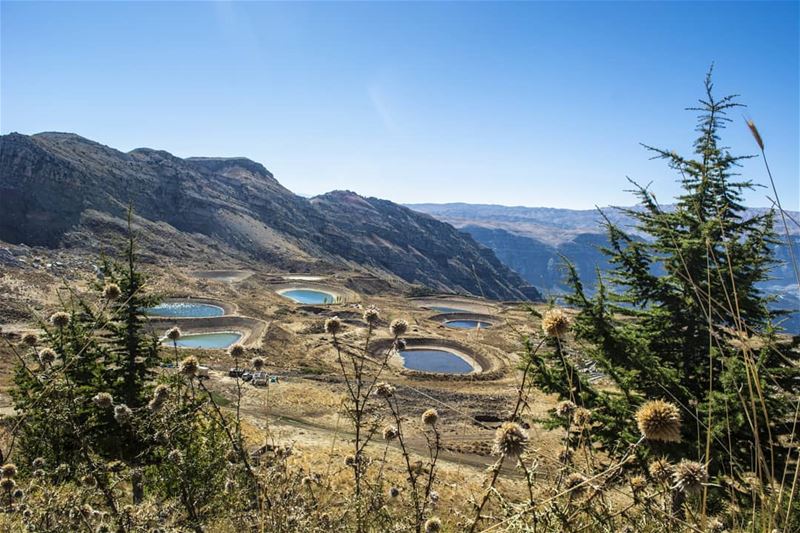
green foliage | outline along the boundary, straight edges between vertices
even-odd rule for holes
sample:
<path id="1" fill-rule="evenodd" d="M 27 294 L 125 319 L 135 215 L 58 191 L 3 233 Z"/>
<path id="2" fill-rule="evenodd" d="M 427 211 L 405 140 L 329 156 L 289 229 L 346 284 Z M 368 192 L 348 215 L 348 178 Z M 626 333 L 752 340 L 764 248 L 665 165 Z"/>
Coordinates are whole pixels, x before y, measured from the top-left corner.
<path id="1" fill-rule="evenodd" d="M 588 299 L 572 266 L 569 279 L 573 291 L 567 301 L 579 309 L 574 329 L 578 341 L 587 341 L 589 354 L 615 383 L 619 393 L 582 391 L 585 401 L 611 417 L 614 433 L 620 420 L 630 421 L 634 409 L 645 399 L 662 398 L 682 406 L 684 445 L 671 447 L 668 451 L 709 461 L 711 471 L 732 474 L 748 469 L 766 475 L 780 471 L 787 451 L 780 445 L 780 436 L 789 434 L 798 384 L 790 379 L 798 359 L 779 343 L 765 297 L 756 284 L 767 279 L 774 263 L 769 246 L 775 243 L 772 214 L 749 217 L 741 203 L 744 191 L 753 187 L 749 181 L 736 179 L 736 166 L 745 157 L 733 156 L 721 145 L 719 136 L 728 120 L 726 113 L 740 106 L 733 96 L 714 99 L 710 73 L 705 82 L 706 93 L 698 108 L 699 119 L 693 157 L 683 157 L 672 151 L 646 147 L 658 158 L 664 159 L 678 174 L 683 191 L 673 208 L 663 209 L 649 189 L 635 185 L 640 206 L 626 211 L 637 221 L 637 231 L 647 236 L 644 240 L 633 237 L 606 219 L 610 246 L 605 250 L 613 267 L 606 280 L 598 276 L 598 292 Z M 716 453 L 706 457 L 707 442 Z"/>

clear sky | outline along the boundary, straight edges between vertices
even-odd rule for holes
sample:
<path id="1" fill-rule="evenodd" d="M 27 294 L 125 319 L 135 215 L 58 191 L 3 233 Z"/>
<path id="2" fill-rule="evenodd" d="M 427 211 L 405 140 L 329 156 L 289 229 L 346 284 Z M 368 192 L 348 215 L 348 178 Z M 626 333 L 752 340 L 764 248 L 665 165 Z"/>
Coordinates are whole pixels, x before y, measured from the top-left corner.
<path id="1" fill-rule="evenodd" d="M 741 2 L 497 3 L 158 3 L 34 3 L 1 1 L 0 6 L 0 132 L 71 131 L 125 151 L 142 146 L 167 150 L 177 155 L 245 156 L 264 163 L 285 186 L 302 195 L 343 188 L 400 202 L 464 202 L 580 208 L 632 202 L 625 177 L 652 183 L 662 203 L 678 190 L 663 162 L 650 161 L 640 142 L 685 152 L 695 137 L 693 114 L 682 110 L 702 95 L 702 79 L 713 60 L 718 94 L 738 93 L 749 108 L 737 115 L 723 140 L 737 152 L 756 152 L 742 115 L 754 118 L 762 133 L 785 207 L 800 209 L 799 171 L 800 121 L 798 3 Z M 743 170 L 758 183 L 767 183 L 761 161 L 750 161 Z M 747 199 L 751 206 L 768 206 L 765 189 Z"/>

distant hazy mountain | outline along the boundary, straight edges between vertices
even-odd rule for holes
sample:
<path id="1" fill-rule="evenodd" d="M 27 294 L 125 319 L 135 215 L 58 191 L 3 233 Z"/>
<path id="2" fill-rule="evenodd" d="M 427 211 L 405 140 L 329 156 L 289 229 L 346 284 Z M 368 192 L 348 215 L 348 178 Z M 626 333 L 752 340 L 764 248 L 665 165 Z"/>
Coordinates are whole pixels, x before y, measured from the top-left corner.
<path id="1" fill-rule="evenodd" d="M 448 224 L 387 201 L 361 197 L 351 192 L 334 192 L 310 199 L 297 196 L 281 185 L 263 165 L 244 158 L 179 158 L 164 151 L 142 148 L 125 153 L 70 133 L 44 133 L 31 136 L 12 134 L 0 137 L 0 241 L 95 251 L 104 249 L 124 230 L 127 205 L 132 204 L 143 249 L 152 259 L 162 256 L 207 268 L 237 262 L 280 270 L 307 271 L 350 270 L 368 272 L 390 282 L 422 284 L 439 291 L 467 292 L 502 299 L 538 298 L 537 291 L 497 259 L 491 251 Z"/>
<path id="2" fill-rule="evenodd" d="M 598 249 L 608 244 L 602 225 L 602 215 L 596 210 L 578 210 L 455 203 L 447 204 L 413 204 L 408 207 L 447 222 L 469 234 L 478 242 L 492 249 L 497 257 L 546 294 L 558 294 L 565 290 L 562 254 L 575 265 L 587 287 L 594 286 L 596 268 L 606 271 L 609 267 L 604 254 Z M 763 285 L 766 291 L 778 297 L 777 307 L 800 311 L 800 292 L 789 259 L 789 249 L 784 245 L 776 246 L 775 253 L 780 263 L 773 271 L 773 279 Z M 614 223 L 628 229 L 632 235 L 641 237 L 633 226 L 633 219 L 614 207 L 603 208 L 603 213 Z M 800 251 L 800 226 L 789 220 L 789 228 L 795 251 Z M 800 332 L 800 312 L 789 319 L 785 327 L 794 332 Z M 788 212 L 794 221 L 800 221 L 800 212 Z M 750 215 L 763 212 L 761 208 L 748 209 Z M 783 234 L 783 225 L 776 228 Z"/>

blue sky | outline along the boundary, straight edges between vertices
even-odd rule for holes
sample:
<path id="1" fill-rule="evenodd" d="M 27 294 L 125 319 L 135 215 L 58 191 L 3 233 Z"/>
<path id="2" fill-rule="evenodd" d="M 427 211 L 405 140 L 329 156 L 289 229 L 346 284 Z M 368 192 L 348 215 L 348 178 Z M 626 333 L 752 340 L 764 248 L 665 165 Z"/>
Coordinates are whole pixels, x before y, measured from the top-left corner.
<path id="1" fill-rule="evenodd" d="M 638 146 L 641 142 L 686 152 L 694 138 L 694 115 L 682 110 L 701 97 L 703 76 L 713 60 L 718 94 L 738 93 L 749 108 L 736 115 L 723 140 L 738 153 L 755 153 L 755 146 L 744 124 L 743 114 L 753 118 L 760 127 L 785 208 L 800 209 L 799 149 L 800 143 L 798 3 L 739 2 L 497 3 L 66 3 L 1 2 L 0 7 L 0 132 L 72 131 L 125 151 L 146 145 L 180 155 L 246 156 L 263 163 L 290 189 L 305 195 L 343 188 L 400 202 L 464 202 L 580 208 L 632 202 L 625 176 L 652 184 L 661 201 L 667 203 L 677 190 L 672 173 Z M 760 160 L 747 162 L 742 172 L 759 183 L 767 183 Z M 769 205 L 764 188 L 747 198 L 751 206 Z"/>

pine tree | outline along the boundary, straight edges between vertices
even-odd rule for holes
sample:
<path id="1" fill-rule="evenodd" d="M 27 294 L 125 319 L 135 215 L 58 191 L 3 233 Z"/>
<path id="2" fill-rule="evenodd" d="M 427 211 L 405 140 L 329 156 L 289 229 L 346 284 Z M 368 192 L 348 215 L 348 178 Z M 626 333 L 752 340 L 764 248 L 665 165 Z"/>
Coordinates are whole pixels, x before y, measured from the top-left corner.
<path id="1" fill-rule="evenodd" d="M 605 279 L 598 274 L 599 291 L 588 299 L 573 267 L 569 270 L 573 292 L 567 299 L 580 310 L 575 325 L 576 337 L 590 345 L 589 353 L 615 383 L 617 391 L 603 392 L 592 389 L 583 396 L 607 420 L 606 435 L 631 433 L 631 412 L 646 399 L 663 398 L 682 407 L 684 442 L 661 450 L 710 462 L 710 471 L 732 475 L 744 471 L 757 471 L 763 478 L 779 474 L 787 450 L 781 437 L 790 433 L 793 407 L 798 392 L 797 359 L 776 333 L 767 299 L 758 286 L 767 279 L 774 262 L 770 246 L 775 243 L 772 213 L 753 216 L 742 206 L 743 194 L 754 185 L 737 177 L 736 169 L 745 157 L 732 155 L 719 141 L 730 111 L 740 106 L 734 95 L 715 100 L 710 71 L 705 81 L 705 97 L 690 110 L 700 112 L 693 155 L 684 157 L 673 151 L 645 146 L 678 174 L 682 190 L 674 206 L 662 207 L 649 189 L 634 184 L 639 207 L 625 210 L 636 222 L 636 231 L 645 238 L 637 238 L 605 219 L 610 245 L 605 250 L 613 267 Z"/>

